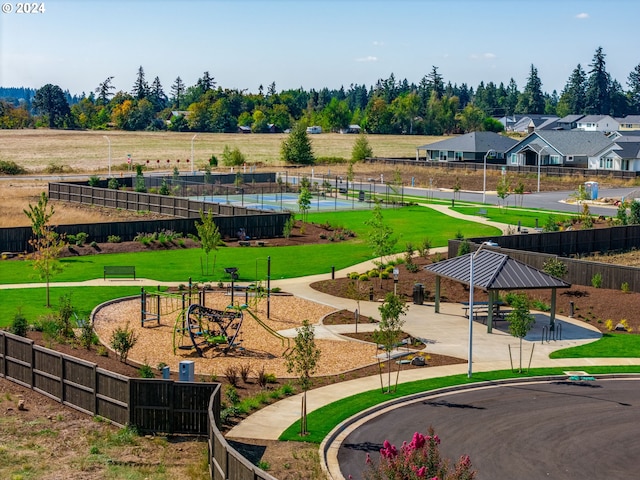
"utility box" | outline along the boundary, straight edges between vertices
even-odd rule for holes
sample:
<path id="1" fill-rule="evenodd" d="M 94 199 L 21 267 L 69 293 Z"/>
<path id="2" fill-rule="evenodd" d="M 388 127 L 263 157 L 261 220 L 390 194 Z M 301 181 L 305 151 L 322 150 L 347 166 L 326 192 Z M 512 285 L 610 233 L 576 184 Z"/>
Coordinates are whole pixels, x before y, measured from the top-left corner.
<path id="1" fill-rule="evenodd" d="M 181 361 L 179 364 L 179 381 L 188 382 L 194 382 L 195 378 L 195 361 Z"/>
<path id="2" fill-rule="evenodd" d="M 424 285 L 419 283 L 415 283 L 413 289 L 413 303 L 417 305 L 423 305 L 424 301 Z"/>
<path id="3" fill-rule="evenodd" d="M 585 189 L 587 200 L 596 200 L 598 197 L 598 182 L 595 182 L 591 181 L 589 182 L 585 182 L 584 187 L 585 185 Z"/>

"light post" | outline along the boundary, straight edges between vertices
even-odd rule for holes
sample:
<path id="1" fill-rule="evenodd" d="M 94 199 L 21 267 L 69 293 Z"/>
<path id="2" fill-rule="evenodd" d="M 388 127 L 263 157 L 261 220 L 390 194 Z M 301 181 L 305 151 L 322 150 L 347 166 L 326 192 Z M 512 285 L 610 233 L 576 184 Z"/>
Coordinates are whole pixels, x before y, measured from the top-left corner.
<path id="1" fill-rule="evenodd" d="M 474 262 L 475 258 L 478 254 L 482 248 L 484 244 L 481 244 L 475 252 L 470 254 L 470 283 L 469 290 L 470 288 L 469 298 L 469 328 L 468 351 L 468 378 L 472 378 L 472 347 L 473 325 L 474 297 Z"/>
<path id="2" fill-rule="evenodd" d="M 194 141 L 198 134 L 196 134 L 192 137 L 191 142 L 191 172 L 193 175 L 194 171 Z"/>
<path id="3" fill-rule="evenodd" d="M 490 153 L 495 153 L 497 152 L 493 149 L 489 149 L 484 156 L 483 169 L 483 194 L 482 201 L 483 205 L 485 203 L 486 195 L 486 175 L 487 163 L 487 159 Z"/>
<path id="4" fill-rule="evenodd" d="M 540 186 L 541 168 L 542 154 L 544 150 L 549 146 L 547 145 L 543 145 L 541 149 L 538 153 L 538 162 L 537 183 L 537 193 L 540 193 Z"/>
<path id="5" fill-rule="evenodd" d="M 102 136 L 107 140 L 108 144 L 108 175 L 111 179 L 111 142 L 108 136 L 104 135 Z"/>

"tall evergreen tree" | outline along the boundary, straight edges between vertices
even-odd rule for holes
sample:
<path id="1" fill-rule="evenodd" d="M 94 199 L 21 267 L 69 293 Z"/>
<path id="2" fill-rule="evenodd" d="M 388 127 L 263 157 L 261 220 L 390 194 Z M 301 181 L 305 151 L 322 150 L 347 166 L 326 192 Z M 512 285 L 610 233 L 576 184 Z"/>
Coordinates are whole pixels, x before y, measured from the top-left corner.
<path id="1" fill-rule="evenodd" d="M 165 108 L 168 99 L 166 95 L 163 90 L 159 77 L 156 76 L 150 88 L 149 95 L 149 99 L 153 105 L 155 110 L 159 111 Z"/>
<path id="2" fill-rule="evenodd" d="M 561 99 L 566 105 L 570 114 L 581 114 L 585 113 L 586 105 L 586 92 L 587 76 L 581 65 L 578 64 L 569 78 L 561 95 Z"/>
<path id="3" fill-rule="evenodd" d="M 302 164 L 304 165 L 313 164 L 315 160 L 311 143 L 304 124 L 301 122 L 297 122 L 294 126 L 289 135 L 281 144 L 281 155 L 286 164 Z"/>
<path id="4" fill-rule="evenodd" d="M 33 107 L 48 117 L 49 128 L 55 128 L 61 126 L 64 119 L 70 114 L 70 107 L 61 88 L 56 85 L 48 84 L 37 90 L 32 103 Z"/>
<path id="5" fill-rule="evenodd" d="M 176 109 L 180 111 L 180 102 L 185 91 L 185 85 L 182 80 L 180 76 L 178 76 L 171 87 L 171 92 L 173 100 L 173 104 Z"/>
<path id="6" fill-rule="evenodd" d="M 504 100 L 503 105 L 505 115 L 512 115 L 515 113 L 520 93 L 518 89 L 516 81 L 512 78 L 511 78 L 506 90 L 506 96 Z"/>
<path id="7" fill-rule="evenodd" d="M 99 84 L 95 91 L 98 95 L 96 103 L 99 105 L 106 105 L 109 101 L 112 95 L 111 90 L 114 90 L 115 88 L 111 83 L 114 77 L 112 75 Z"/>
<path id="8" fill-rule="evenodd" d="M 520 97 L 517 109 L 519 113 L 534 114 L 540 114 L 544 113 L 545 103 L 544 97 L 542 91 L 542 82 L 538 76 L 538 72 L 535 66 L 532 64 L 530 68 L 530 73 L 525 87 L 523 93 Z"/>
<path id="9" fill-rule="evenodd" d="M 145 79 L 144 69 L 141 65 L 138 70 L 137 77 L 132 89 L 132 94 L 138 101 L 148 96 L 149 92 L 149 87 Z"/>
<path id="10" fill-rule="evenodd" d="M 606 70 L 605 56 L 602 47 L 598 47 L 590 65 L 591 69 L 589 73 L 589 77 L 587 82 L 586 95 L 586 113 L 591 114 L 602 114 L 607 115 L 611 113 L 610 88 L 611 83 L 610 76 Z"/>
<path id="11" fill-rule="evenodd" d="M 197 80 L 196 87 L 200 90 L 200 94 L 203 95 L 207 92 L 215 87 L 216 83 L 213 76 L 212 78 L 207 70 L 205 71 L 202 77 Z"/>
<path id="12" fill-rule="evenodd" d="M 438 98 L 441 98 L 444 93 L 445 89 L 444 81 L 442 75 L 438 73 L 438 67 L 432 65 L 432 70 L 427 76 L 427 83 L 429 90 L 435 92 Z"/>
<path id="13" fill-rule="evenodd" d="M 629 113 L 632 114 L 640 114 L 640 64 L 638 64 L 629 75 L 627 80 L 627 84 L 629 88 L 627 95 L 628 95 Z"/>

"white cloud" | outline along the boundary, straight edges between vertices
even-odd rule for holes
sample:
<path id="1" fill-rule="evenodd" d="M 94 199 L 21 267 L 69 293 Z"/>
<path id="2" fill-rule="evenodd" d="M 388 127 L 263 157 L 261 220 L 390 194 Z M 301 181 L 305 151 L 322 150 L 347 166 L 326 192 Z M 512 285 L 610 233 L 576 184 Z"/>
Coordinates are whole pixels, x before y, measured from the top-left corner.
<path id="1" fill-rule="evenodd" d="M 471 54 L 470 57 L 473 60 L 491 60 L 496 58 L 496 55 L 492 53 L 486 52 L 488 53 L 478 54 Z"/>
<path id="2" fill-rule="evenodd" d="M 377 41 L 377 40 L 372 42 L 373 46 L 383 46 L 386 44 L 382 41 Z"/>
<path id="3" fill-rule="evenodd" d="M 575 18 L 580 20 L 589 18 L 589 14 L 584 12 L 582 13 L 577 14 Z"/>
<path id="4" fill-rule="evenodd" d="M 374 56 L 368 56 L 364 57 L 356 58 L 356 62 L 377 62 L 378 60 L 378 58 Z"/>

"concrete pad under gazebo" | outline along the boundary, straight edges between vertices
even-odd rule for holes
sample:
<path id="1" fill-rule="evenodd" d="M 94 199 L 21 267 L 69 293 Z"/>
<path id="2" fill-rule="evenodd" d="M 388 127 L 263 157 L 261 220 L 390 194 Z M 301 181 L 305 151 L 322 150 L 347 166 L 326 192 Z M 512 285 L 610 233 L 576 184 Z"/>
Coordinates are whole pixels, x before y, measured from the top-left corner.
<path id="1" fill-rule="evenodd" d="M 487 332 L 492 333 L 493 314 L 499 291 L 506 290 L 552 289 L 550 320 L 550 328 L 554 328 L 556 304 L 556 288 L 569 288 L 571 284 L 512 258 L 505 254 L 496 251 L 485 249 L 481 247 L 474 252 L 440 262 L 424 267 L 424 269 L 436 275 L 435 286 L 435 312 L 440 313 L 440 278 L 444 277 L 468 285 L 470 289 L 479 288 L 488 293 L 487 324 Z M 472 317 L 471 304 L 469 313 Z"/>

